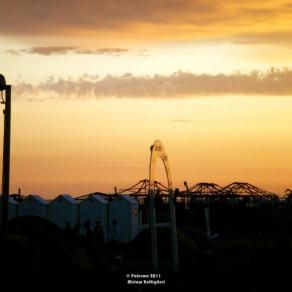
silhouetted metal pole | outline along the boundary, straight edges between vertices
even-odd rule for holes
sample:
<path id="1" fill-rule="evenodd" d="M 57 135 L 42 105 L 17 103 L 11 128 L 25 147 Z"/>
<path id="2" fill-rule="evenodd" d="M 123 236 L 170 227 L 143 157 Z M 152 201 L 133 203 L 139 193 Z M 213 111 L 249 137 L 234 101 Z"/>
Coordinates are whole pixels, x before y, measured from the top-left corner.
<path id="1" fill-rule="evenodd" d="M 211 238 L 211 234 L 210 219 L 210 213 L 209 208 L 210 207 L 206 206 L 204 208 L 204 216 L 207 229 L 207 236 L 210 240 Z"/>
<path id="2" fill-rule="evenodd" d="M 2 186 L 1 207 L 1 227 L 0 225 L 1 238 L 6 238 L 8 229 L 8 208 L 9 194 L 10 172 L 10 150 L 11 116 L 11 85 L 0 84 L 0 90 L 5 92 L 5 101 L 3 98 L 2 102 L 5 106 L 3 111 L 4 115 L 4 125 L 3 148 L 3 159 L 2 182 Z M 5 80 L 3 76 L 0 76 L 3 78 L 2 81 Z"/>
<path id="3" fill-rule="evenodd" d="M 151 242 L 152 265 L 152 267 L 154 272 L 158 272 L 159 268 L 158 258 L 157 247 L 157 238 L 156 223 L 156 219 L 154 201 L 153 190 L 150 185 L 149 192 L 149 218 L 150 222 Z"/>
<path id="4" fill-rule="evenodd" d="M 171 234 L 171 241 L 173 257 L 173 267 L 175 272 L 178 271 L 178 252 L 177 233 L 176 223 L 175 204 L 175 200 L 172 188 L 170 188 L 169 191 L 169 202 L 170 214 Z"/>

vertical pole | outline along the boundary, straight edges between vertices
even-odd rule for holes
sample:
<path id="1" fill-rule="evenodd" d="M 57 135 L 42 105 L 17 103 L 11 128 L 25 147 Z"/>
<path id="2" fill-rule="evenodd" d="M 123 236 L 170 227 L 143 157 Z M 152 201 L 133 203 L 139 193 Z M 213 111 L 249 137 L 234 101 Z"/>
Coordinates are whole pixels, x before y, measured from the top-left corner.
<path id="1" fill-rule="evenodd" d="M 210 240 L 211 236 L 210 220 L 210 218 L 209 208 L 207 205 L 204 209 L 204 214 L 205 220 L 207 231 L 207 236 Z"/>
<path id="2" fill-rule="evenodd" d="M 1 209 L 1 236 L 4 240 L 6 238 L 8 230 L 8 205 L 9 197 L 10 165 L 10 143 L 11 121 L 11 86 L 7 84 L 5 91 L 5 108 L 3 112 L 4 114 L 4 127 L 3 150 L 3 159 L 2 182 L 2 188 Z"/>
<path id="3" fill-rule="evenodd" d="M 110 226 L 110 202 L 111 202 L 110 198 L 108 198 L 108 202 L 106 210 L 107 210 L 106 213 L 106 241 L 108 244 L 111 240 L 111 238 L 110 235 L 111 237 L 110 231 L 111 233 Z"/>
<path id="4" fill-rule="evenodd" d="M 172 251 L 173 255 L 173 266 L 175 273 L 178 269 L 178 251 L 177 236 L 176 221 L 175 206 L 173 190 L 171 189 L 169 189 L 169 202 L 170 214 L 171 234 Z"/>
<path id="5" fill-rule="evenodd" d="M 151 243 L 152 263 L 152 267 L 154 272 L 158 272 L 159 267 L 158 266 L 158 262 L 157 243 L 156 222 L 156 220 L 154 204 L 153 190 L 150 185 L 149 192 L 149 203 L 150 225 L 151 239 Z"/>

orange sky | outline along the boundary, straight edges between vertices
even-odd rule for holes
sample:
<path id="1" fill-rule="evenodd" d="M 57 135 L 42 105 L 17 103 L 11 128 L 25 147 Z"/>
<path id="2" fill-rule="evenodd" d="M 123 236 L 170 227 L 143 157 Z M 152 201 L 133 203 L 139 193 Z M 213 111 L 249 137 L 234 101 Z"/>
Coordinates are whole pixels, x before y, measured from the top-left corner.
<path id="1" fill-rule="evenodd" d="M 13 85 L 13 102 L 11 190 L 15 193 L 20 186 L 24 193 L 35 193 L 52 197 L 59 193 L 83 194 L 95 191 L 111 192 L 115 186 L 125 188 L 146 177 L 149 158 L 149 147 L 158 137 L 164 143 L 170 160 L 175 186 L 183 188 L 183 181 L 188 179 L 189 185 L 201 181 L 209 181 L 224 185 L 237 180 L 250 182 L 282 195 L 286 188 L 291 188 L 292 157 L 290 151 L 292 144 L 290 131 L 291 127 L 292 35 L 292 1 L 267 1 L 258 4 L 253 1 L 193 1 L 189 0 L 113 1 L 37 1 L 3 0 L 0 12 L 0 72 L 6 76 L 7 82 Z M 160 173 L 161 181 L 165 177 Z"/>

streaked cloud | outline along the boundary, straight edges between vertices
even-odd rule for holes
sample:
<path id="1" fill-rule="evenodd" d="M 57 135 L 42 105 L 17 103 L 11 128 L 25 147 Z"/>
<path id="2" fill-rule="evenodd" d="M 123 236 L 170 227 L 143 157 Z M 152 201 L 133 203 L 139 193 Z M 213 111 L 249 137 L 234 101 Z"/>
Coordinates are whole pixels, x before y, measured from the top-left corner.
<path id="1" fill-rule="evenodd" d="M 97 76 L 84 75 L 77 79 L 56 79 L 52 77 L 45 81 L 35 85 L 29 83 L 21 82 L 15 84 L 14 91 L 16 96 L 28 97 L 33 96 L 39 98 L 60 99 L 69 99 L 76 98 L 81 99 L 111 97 L 122 98 L 182 98 L 194 96 L 219 95 L 233 94 L 236 95 L 292 95 L 292 69 L 276 69 L 272 68 L 265 72 L 254 71 L 248 74 L 238 72 L 230 75 L 220 74 L 216 75 L 202 74 L 195 74 L 187 72 L 177 72 L 170 75 L 136 76 L 129 73 L 122 76 L 115 76 L 109 75 L 105 77 L 101 78 Z"/>
<path id="2" fill-rule="evenodd" d="M 35 46 L 37 47 L 32 47 L 25 49 L 18 49 L 20 50 L 10 49 L 6 50 L 6 53 L 7 52 L 14 55 L 29 54 L 34 54 L 47 56 L 52 55 L 64 55 L 70 53 L 80 54 L 89 55 L 87 54 L 94 55 L 107 55 L 118 56 L 131 52 L 131 50 L 123 48 L 106 48 L 88 49 L 69 46 Z M 136 52 L 140 54 L 140 51 Z"/>

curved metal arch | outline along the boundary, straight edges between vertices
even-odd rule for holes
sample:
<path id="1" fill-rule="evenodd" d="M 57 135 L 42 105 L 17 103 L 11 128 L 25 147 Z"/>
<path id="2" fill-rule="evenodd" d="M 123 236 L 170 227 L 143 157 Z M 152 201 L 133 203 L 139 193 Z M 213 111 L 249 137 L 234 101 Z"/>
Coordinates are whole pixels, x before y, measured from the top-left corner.
<path id="1" fill-rule="evenodd" d="M 155 180 L 154 181 L 155 173 L 155 169 L 157 158 L 161 158 L 162 162 L 163 162 L 167 177 L 169 191 L 170 190 L 172 189 L 172 179 L 167 155 L 164 147 L 160 140 L 156 140 L 153 145 L 151 145 L 150 149 L 151 153 L 149 171 L 150 188 L 154 188 L 154 184 Z"/>
<path id="2" fill-rule="evenodd" d="M 171 227 L 171 238 L 173 257 L 173 263 L 174 271 L 178 271 L 178 253 L 177 242 L 176 221 L 175 210 L 174 197 L 172 187 L 172 181 L 169 163 L 167 155 L 164 147 L 160 140 L 156 140 L 152 146 L 151 144 L 150 150 L 151 152 L 149 170 L 149 200 L 150 222 L 151 240 L 152 260 L 153 270 L 158 272 L 158 265 L 157 244 L 156 223 L 156 219 L 154 203 L 155 169 L 157 158 L 161 158 L 163 162 L 165 169 L 167 177 L 169 192 L 170 223 Z"/>

